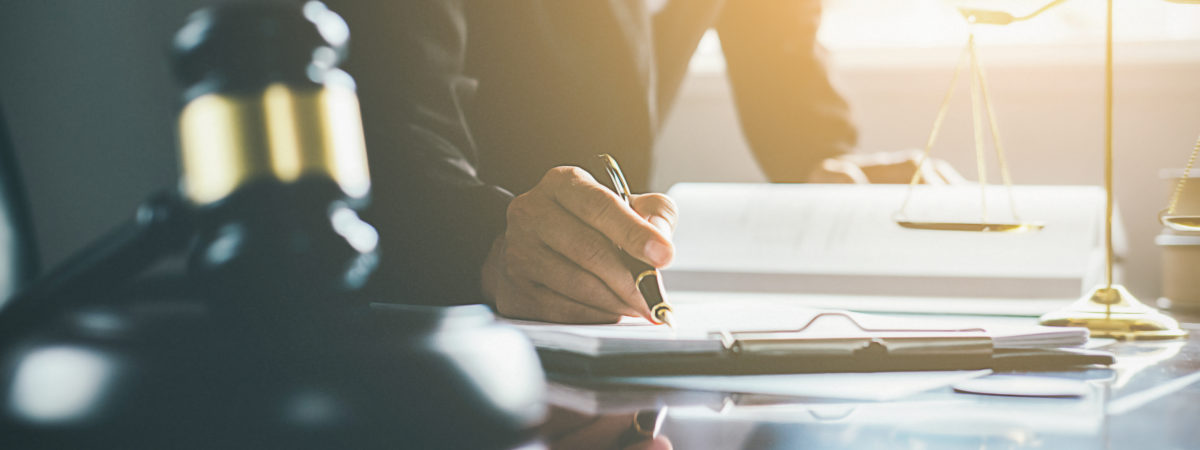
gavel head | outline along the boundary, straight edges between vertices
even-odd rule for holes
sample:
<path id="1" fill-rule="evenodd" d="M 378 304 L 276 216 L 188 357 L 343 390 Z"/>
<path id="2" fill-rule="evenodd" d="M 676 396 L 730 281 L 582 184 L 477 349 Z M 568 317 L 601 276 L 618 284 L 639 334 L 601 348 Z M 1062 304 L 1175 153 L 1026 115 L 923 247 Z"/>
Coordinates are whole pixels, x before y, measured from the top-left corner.
<path id="1" fill-rule="evenodd" d="M 362 285 L 375 266 L 378 235 L 373 227 L 359 219 L 356 211 L 368 201 L 370 185 L 361 120 L 353 79 L 337 67 L 343 58 L 350 33 L 344 21 L 318 1 L 298 5 L 290 3 L 235 3 L 204 9 L 191 15 L 175 37 L 173 47 L 174 71 L 184 86 L 184 105 L 179 116 L 182 195 L 199 211 L 201 235 L 191 255 L 191 270 L 216 298 L 240 311 L 246 309 L 306 308 L 305 301 L 337 302 Z"/>
<path id="2" fill-rule="evenodd" d="M 299 8 L 289 4 L 239 3 L 197 11 L 175 37 L 173 58 L 176 74 L 185 86 L 185 105 L 179 117 L 184 194 L 196 205 L 216 203 L 247 184 L 265 178 L 288 184 L 308 175 L 333 180 L 347 197 L 358 199 L 366 196 L 370 188 L 360 114 L 352 78 L 337 68 L 344 56 L 349 34 L 345 21 L 315 0 Z"/>

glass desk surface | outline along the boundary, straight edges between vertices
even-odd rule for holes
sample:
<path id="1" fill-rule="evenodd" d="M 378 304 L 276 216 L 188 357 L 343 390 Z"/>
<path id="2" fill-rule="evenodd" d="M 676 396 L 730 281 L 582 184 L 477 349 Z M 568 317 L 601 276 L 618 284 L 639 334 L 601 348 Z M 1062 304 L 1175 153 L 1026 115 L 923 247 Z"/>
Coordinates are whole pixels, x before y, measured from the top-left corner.
<path id="1" fill-rule="evenodd" d="M 580 404 L 567 405 L 551 396 L 551 415 L 535 448 L 565 448 L 788 449 L 799 448 L 844 449 L 1019 449 L 1024 448 L 1067 449 L 1179 449 L 1200 448 L 1200 314 L 1173 314 L 1192 334 L 1188 340 L 1157 342 L 1112 342 L 1102 347 L 1117 354 L 1117 365 L 1060 372 L 996 372 L 1000 374 L 1026 374 L 1084 381 L 1085 395 L 1075 398 L 1023 398 L 959 393 L 947 386 L 891 401 L 861 402 L 644 389 L 559 384 L 576 393 L 584 393 L 593 412 L 579 412 Z M 659 418 L 660 431 L 654 443 L 632 431 L 635 417 L 645 424 L 647 412 Z M 668 408 L 654 415 L 660 406 Z"/>

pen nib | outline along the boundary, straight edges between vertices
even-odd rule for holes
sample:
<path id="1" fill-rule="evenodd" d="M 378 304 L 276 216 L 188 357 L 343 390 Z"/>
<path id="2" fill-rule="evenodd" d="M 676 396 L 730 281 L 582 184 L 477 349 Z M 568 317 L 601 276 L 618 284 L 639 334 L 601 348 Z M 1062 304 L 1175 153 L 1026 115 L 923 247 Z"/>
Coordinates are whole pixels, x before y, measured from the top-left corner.
<path id="1" fill-rule="evenodd" d="M 663 309 L 658 312 L 657 317 L 659 321 L 673 329 L 675 329 L 675 323 L 672 311 L 668 309 Z"/>

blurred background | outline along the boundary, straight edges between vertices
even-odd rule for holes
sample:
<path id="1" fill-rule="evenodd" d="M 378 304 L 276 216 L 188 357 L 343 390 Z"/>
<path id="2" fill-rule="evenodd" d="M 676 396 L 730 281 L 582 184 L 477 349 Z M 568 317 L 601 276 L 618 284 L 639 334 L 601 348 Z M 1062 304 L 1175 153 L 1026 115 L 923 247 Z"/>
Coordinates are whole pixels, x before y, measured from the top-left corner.
<path id="1" fill-rule="evenodd" d="M 44 263 L 52 265 L 131 214 L 138 203 L 153 190 L 170 186 L 178 177 L 174 127 L 179 94 L 166 62 L 168 41 L 190 11 L 212 2 L 203 0 L 3 0 L 0 18 L 0 100 L 7 115 L 29 193 Z M 978 41 L 1015 182 L 1023 184 L 1099 184 L 1102 180 L 1103 120 L 1103 1 L 1073 0 L 1033 20 L 1004 27 L 979 27 Z M 1166 205 L 1168 189 L 1158 170 L 1182 166 L 1200 130 L 1200 7 L 1139 0 L 1117 0 L 1116 109 L 1117 195 L 1131 240 L 1126 281 L 1138 295 L 1149 300 L 1159 294 L 1158 253 L 1151 242 L 1160 229 L 1154 215 Z M 826 0 L 821 40 L 830 50 L 830 68 L 843 94 L 850 100 L 860 132 L 860 152 L 922 147 L 966 36 L 966 25 L 947 0 Z M 743 143 L 725 79 L 718 37 L 711 33 L 703 42 L 655 153 L 654 190 L 665 190 L 679 181 L 763 181 L 763 176 Z M 961 85 L 934 154 L 952 162 L 969 178 L 975 178 L 968 98 Z M 1035 10 L 1040 1 L 1008 0 L 975 3 L 1020 13 Z"/>
<path id="2" fill-rule="evenodd" d="M 1071 0 L 1028 21 L 1005 26 L 976 26 L 978 51 L 986 72 L 1013 181 L 1019 184 L 1103 184 L 1104 1 Z M 1160 254 L 1152 241 L 1162 228 L 1156 216 L 1168 201 L 1169 181 L 1160 178 L 1160 169 L 1182 168 L 1200 132 L 1200 5 L 1183 5 L 1159 1 L 1115 1 L 1115 110 L 1116 196 L 1130 241 L 1125 267 L 1126 284 L 1141 298 L 1150 302 L 1160 294 Z M 923 148 L 967 36 L 967 24 L 953 7 L 959 5 L 1002 10 L 1022 15 L 1033 11 L 1050 0 L 958 1 L 936 0 L 825 0 L 820 40 L 829 49 L 829 66 L 838 89 L 849 100 L 859 132 L 859 152 Z M 766 181 L 741 136 L 725 76 L 718 35 L 710 31 L 692 61 L 690 73 L 656 148 L 652 188 L 661 191 L 680 181 Z M 933 153 L 951 162 L 967 179 L 976 179 L 969 93 L 962 77 Z M 999 180 L 994 157 L 989 152 L 990 181 Z"/>

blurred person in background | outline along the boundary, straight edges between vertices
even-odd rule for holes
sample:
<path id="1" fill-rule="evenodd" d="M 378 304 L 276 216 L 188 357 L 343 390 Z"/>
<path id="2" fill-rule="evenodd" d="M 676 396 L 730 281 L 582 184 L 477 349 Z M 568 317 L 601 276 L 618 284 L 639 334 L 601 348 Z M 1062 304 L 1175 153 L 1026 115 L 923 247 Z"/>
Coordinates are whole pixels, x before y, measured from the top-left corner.
<path id="1" fill-rule="evenodd" d="M 600 153 L 614 154 L 635 192 L 647 185 L 655 138 L 669 113 L 701 36 L 712 27 L 719 35 L 743 132 L 761 167 L 772 182 L 907 182 L 916 166 L 913 153 L 848 155 L 857 141 L 848 106 L 831 83 L 816 36 L 820 20 L 820 0 L 722 2 L 715 0 L 527 0 L 467 2 L 460 0 L 330 0 L 331 7 L 345 16 L 355 36 L 347 69 L 358 79 L 376 195 L 371 221 L 383 229 L 385 250 L 391 247 L 395 285 L 380 283 L 413 302 L 437 304 L 483 302 L 510 317 L 577 323 L 614 322 L 624 315 L 648 317 L 649 311 L 619 257 L 621 249 L 658 268 L 667 266 L 675 253 L 670 238 L 678 214 L 670 200 L 659 194 L 636 195 L 632 211 L 580 167 Z M 926 176 L 934 182 L 956 181 L 954 171 L 939 162 Z"/>

